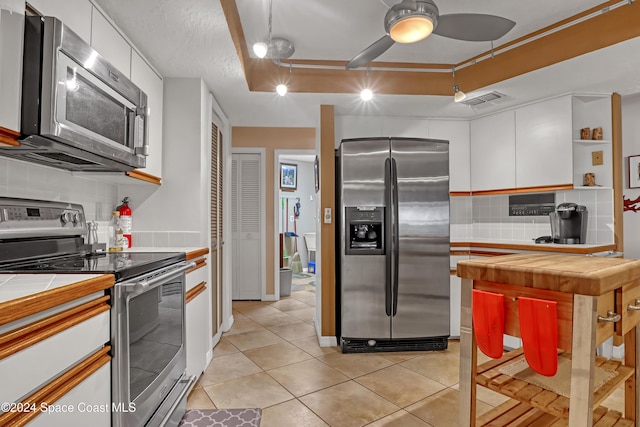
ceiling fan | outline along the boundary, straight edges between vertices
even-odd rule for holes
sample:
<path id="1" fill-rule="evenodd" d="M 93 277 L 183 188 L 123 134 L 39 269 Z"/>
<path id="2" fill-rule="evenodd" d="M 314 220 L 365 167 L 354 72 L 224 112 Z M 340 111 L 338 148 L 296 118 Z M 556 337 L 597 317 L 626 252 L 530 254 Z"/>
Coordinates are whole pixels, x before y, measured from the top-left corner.
<path id="1" fill-rule="evenodd" d="M 514 21 L 498 16 L 485 14 L 463 13 L 440 15 L 437 7 L 432 0 L 402 0 L 401 2 L 392 6 L 386 14 L 384 19 L 385 35 L 358 54 L 345 66 L 348 70 L 366 65 L 389 49 L 395 42 L 404 43 L 411 43 L 419 41 L 427 37 L 432 33 L 454 39 L 468 41 L 491 41 L 496 40 L 508 33 L 515 25 Z"/>

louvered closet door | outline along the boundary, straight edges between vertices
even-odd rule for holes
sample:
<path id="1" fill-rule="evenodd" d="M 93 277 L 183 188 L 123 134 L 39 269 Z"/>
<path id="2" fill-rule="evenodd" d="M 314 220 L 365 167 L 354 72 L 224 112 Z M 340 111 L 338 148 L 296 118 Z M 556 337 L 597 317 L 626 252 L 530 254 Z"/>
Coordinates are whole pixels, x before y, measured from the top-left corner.
<path id="1" fill-rule="evenodd" d="M 261 237 L 261 212 L 260 154 L 232 154 L 232 198 L 232 229 L 233 247 L 232 266 L 233 270 L 232 279 L 232 300 L 250 300 L 261 299 L 261 263 L 263 244 Z"/>
<path id="2" fill-rule="evenodd" d="M 219 259 L 218 255 L 221 242 L 221 229 L 219 222 L 222 199 L 219 195 L 219 146 L 218 127 L 212 122 L 211 127 L 211 221 L 211 244 L 210 265 L 211 283 L 210 287 L 211 291 L 212 329 L 212 336 L 215 336 L 221 323 L 221 291 L 220 282 L 218 271 Z"/>

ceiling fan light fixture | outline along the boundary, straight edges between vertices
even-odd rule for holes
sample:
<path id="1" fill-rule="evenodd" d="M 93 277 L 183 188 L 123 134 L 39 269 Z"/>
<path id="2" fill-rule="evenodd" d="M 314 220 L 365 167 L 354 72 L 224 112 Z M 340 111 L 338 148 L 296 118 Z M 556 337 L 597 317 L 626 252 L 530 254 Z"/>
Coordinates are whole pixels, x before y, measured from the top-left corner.
<path id="1" fill-rule="evenodd" d="M 466 98 L 466 94 L 462 91 L 459 88 L 457 84 L 453 86 L 454 92 L 454 101 L 457 103 L 462 101 Z"/>
<path id="2" fill-rule="evenodd" d="M 434 27 L 434 23 L 431 17 L 426 15 L 416 15 L 412 16 L 408 16 L 395 21 L 390 28 L 389 33 L 390 37 L 396 42 L 401 43 L 412 43 L 417 42 L 426 38 L 433 32 Z"/>
<path id="3" fill-rule="evenodd" d="M 277 94 L 283 97 L 287 94 L 288 90 L 288 88 L 286 84 L 280 84 L 276 86 L 276 90 Z"/>
<path id="4" fill-rule="evenodd" d="M 267 43 L 263 42 L 255 42 L 253 46 L 253 50 L 255 54 L 258 58 L 265 58 L 265 55 L 266 57 L 268 51 L 268 47 Z"/>

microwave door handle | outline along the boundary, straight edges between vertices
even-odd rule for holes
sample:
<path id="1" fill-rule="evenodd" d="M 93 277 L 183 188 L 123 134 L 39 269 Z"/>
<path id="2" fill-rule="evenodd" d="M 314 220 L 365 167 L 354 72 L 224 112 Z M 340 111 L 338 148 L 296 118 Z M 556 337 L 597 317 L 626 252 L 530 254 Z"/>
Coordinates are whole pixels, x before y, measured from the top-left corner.
<path id="1" fill-rule="evenodd" d="M 156 287 L 160 285 L 164 282 L 169 278 L 180 274 L 195 267 L 197 263 L 193 262 L 190 262 L 176 269 L 174 269 L 166 273 L 148 280 L 126 282 L 119 285 L 128 289 L 132 289 L 135 294 L 143 293 Z"/>
<path id="2" fill-rule="evenodd" d="M 134 153 L 138 155 L 149 156 L 149 124 L 150 110 L 148 106 L 136 108 L 134 122 Z"/>

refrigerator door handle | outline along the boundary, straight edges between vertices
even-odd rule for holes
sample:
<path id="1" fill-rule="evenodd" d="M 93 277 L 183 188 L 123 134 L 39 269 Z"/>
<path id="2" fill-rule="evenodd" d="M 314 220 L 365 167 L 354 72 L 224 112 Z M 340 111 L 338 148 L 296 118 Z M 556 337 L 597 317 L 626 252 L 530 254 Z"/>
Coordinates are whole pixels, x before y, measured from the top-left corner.
<path id="1" fill-rule="evenodd" d="M 399 280 L 399 229 L 398 186 L 397 171 L 397 167 L 395 159 L 392 159 L 391 165 L 392 183 L 392 202 L 393 212 L 392 219 L 393 223 L 392 236 L 393 234 L 392 247 L 393 257 L 392 272 L 393 270 L 392 277 L 393 288 L 392 297 L 393 302 L 392 311 L 392 316 L 397 315 Z"/>
<path id="2" fill-rule="evenodd" d="M 387 316 L 392 316 L 392 294 L 391 290 L 392 282 L 392 262 L 391 241 L 392 233 L 391 229 L 392 225 L 391 213 L 392 199 L 392 176 L 391 159 L 387 158 L 385 161 L 385 201 L 388 208 L 385 217 L 385 228 L 384 243 L 386 247 L 385 250 L 385 262 L 386 266 L 385 271 L 385 309 Z"/>

